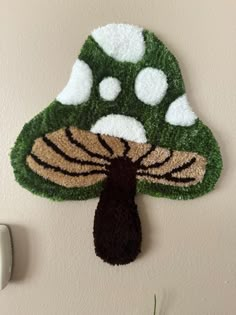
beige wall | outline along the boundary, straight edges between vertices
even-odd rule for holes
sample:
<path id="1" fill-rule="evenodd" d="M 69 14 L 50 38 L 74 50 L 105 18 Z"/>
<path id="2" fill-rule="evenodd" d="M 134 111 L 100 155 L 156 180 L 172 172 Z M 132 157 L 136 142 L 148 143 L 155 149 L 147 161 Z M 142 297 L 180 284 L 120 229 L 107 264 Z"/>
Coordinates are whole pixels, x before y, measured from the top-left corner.
<path id="1" fill-rule="evenodd" d="M 234 315 L 236 308 L 236 197 L 235 189 L 236 131 L 235 117 L 236 113 L 236 0 L 162 0 L 158 1 L 64 0 L 14 0 L 0 0 L 0 62 L 1 160 L 0 223 L 8 223 L 12 228 L 15 251 L 15 267 L 12 280 L 6 289 L 0 292 L 0 315 L 144 315 L 153 314 L 153 294 L 157 294 L 157 315 Z M 8 153 L 23 125 L 45 107 L 57 94 L 66 82 L 72 65 L 83 42 L 92 29 L 109 22 L 126 22 L 143 26 L 152 30 L 162 38 L 179 59 L 189 96 L 195 111 L 213 131 L 221 146 L 225 165 L 224 171 L 215 191 L 203 197 L 190 201 L 173 201 L 140 195 L 137 199 L 139 205 L 144 237 L 143 254 L 136 262 L 124 267 L 112 267 L 104 263 L 94 255 L 92 235 L 93 217 L 98 199 L 81 202 L 53 202 L 35 196 L 15 183 L 9 162 Z"/>

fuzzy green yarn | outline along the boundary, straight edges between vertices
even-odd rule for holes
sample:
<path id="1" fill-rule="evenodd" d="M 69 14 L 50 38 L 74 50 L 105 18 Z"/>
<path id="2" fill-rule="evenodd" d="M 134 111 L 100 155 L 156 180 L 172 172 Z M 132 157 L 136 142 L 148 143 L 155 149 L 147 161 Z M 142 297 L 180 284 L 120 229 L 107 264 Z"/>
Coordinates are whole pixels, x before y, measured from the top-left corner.
<path id="1" fill-rule="evenodd" d="M 195 185 L 187 187 L 180 187 L 157 184 L 141 181 L 137 181 L 137 191 L 143 193 L 158 197 L 165 197 L 175 199 L 190 199 L 203 195 L 213 189 L 220 175 L 222 167 L 222 161 L 219 147 L 210 129 L 202 123 L 199 119 L 190 127 L 173 126 L 165 121 L 165 115 L 170 104 L 177 98 L 185 93 L 184 82 L 176 59 L 159 39 L 152 33 L 148 31 L 143 31 L 146 47 L 145 56 L 138 63 L 120 62 L 107 55 L 90 35 L 81 50 L 79 58 L 87 63 L 93 72 L 93 85 L 89 101 L 79 105 L 64 105 L 55 100 L 44 110 L 24 126 L 11 152 L 11 160 L 16 180 L 24 187 L 36 194 L 55 200 L 76 200 L 87 199 L 99 196 L 103 187 L 103 181 L 91 186 L 80 188 L 66 188 L 47 180 L 33 172 L 26 163 L 26 157 L 31 151 L 34 141 L 41 136 L 64 127 L 74 126 L 88 131 L 98 119 L 109 114 L 121 114 L 133 117 L 142 123 L 145 129 L 148 143 L 174 150 L 195 152 L 207 158 L 207 167 L 203 181 Z M 146 67 L 153 67 L 163 70 L 168 80 L 168 89 L 166 95 L 158 106 L 150 106 L 143 103 L 136 96 L 134 90 L 134 83 L 139 71 Z M 98 87 L 99 83 L 104 78 L 109 76 L 115 77 L 121 81 L 121 91 L 116 100 L 110 102 L 100 99 Z"/>

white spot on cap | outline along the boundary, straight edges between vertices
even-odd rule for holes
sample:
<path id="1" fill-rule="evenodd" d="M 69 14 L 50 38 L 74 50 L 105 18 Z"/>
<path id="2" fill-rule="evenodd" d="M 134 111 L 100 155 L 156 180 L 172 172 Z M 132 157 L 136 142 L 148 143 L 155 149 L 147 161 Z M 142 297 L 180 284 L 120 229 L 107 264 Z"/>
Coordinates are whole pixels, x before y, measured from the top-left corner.
<path id="1" fill-rule="evenodd" d="M 64 88 L 59 94 L 56 99 L 57 100 L 61 103 L 65 105 L 77 105 L 87 101 L 89 99 L 93 80 L 92 72 L 88 64 L 81 60 L 77 59 L 72 68 L 72 71 L 69 80 L 67 84 Z"/>
<path id="2" fill-rule="evenodd" d="M 187 99 L 186 94 L 184 94 L 171 103 L 167 111 L 165 118 L 166 122 L 167 122 L 173 125 L 186 126 L 190 126 L 194 124 L 197 117 L 196 115 L 192 110 Z"/>
<path id="3" fill-rule="evenodd" d="M 99 119 L 91 128 L 91 132 L 96 133 L 108 135 L 116 137 L 122 138 L 128 141 L 133 141 L 139 143 L 146 143 L 147 141 L 144 128 L 141 122 L 132 117 L 123 115 L 115 114 L 110 114 Z"/>
<path id="4" fill-rule="evenodd" d="M 115 100 L 121 90 L 120 82 L 118 79 L 111 77 L 107 77 L 102 80 L 99 85 L 99 91 L 100 95 L 104 100 L 111 101 Z"/>
<path id="5" fill-rule="evenodd" d="M 161 102 L 161 101 L 165 95 L 168 87 L 167 78 L 164 72 L 161 70 L 156 69 L 151 67 L 147 67 L 140 71 L 137 76 L 135 82 L 135 93 L 138 98 L 143 102 L 146 104 L 154 106 Z"/>
<path id="6" fill-rule="evenodd" d="M 142 32 L 142 28 L 133 25 L 125 24 L 109 24 L 96 29 L 91 33 L 96 42 L 101 46 L 105 53 L 116 60 L 124 62 L 125 61 L 135 63 L 142 59 L 145 52 L 145 44 Z"/>

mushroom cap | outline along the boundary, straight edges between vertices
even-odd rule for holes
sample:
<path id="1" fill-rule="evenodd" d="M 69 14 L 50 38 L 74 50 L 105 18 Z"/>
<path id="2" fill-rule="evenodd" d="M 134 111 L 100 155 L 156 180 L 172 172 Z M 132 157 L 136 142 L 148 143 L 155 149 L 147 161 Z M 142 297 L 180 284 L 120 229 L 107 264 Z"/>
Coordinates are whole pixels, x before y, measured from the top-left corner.
<path id="1" fill-rule="evenodd" d="M 43 177 L 30 166 L 29 156 L 42 142 L 43 137 L 59 136 L 65 128 L 75 128 L 81 132 L 90 130 L 102 118 L 112 114 L 133 118 L 143 125 L 145 132 L 146 145 L 151 145 L 167 152 L 173 151 L 178 156 L 189 154 L 185 162 L 194 157 L 198 157 L 201 165 L 201 179 L 192 185 L 172 185 L 169 180 L 167 184 L 162 177 L 155 180 L 147 171 L 149 175 L 137 177 L 137 191 L 156 196 L 178 199 L 190 199 L 201 195 L 213 189 L 222 169 L 222 161 L 220 151 L 217 143 L 209 128 L 202 123 L 191 110 L 185 94 L 184 82 L 176 59 L 166 47 L 153 33 L 138 27 L 121 24 L 112 24 L 95 30 L 86 40 L 76 61 L 67 85 L 52 103 L 43 111 L 26 124 L 18 137 L 11 154 L 11 160 L 16 179 L 20 184 L 35 193 L 55 200 L 76 199 L 86 199 L 99 196 L 106 176 L 106 171 L 104 166 L 95 165 L 93 179 L 102 170 L 105 174 L 99 176 L 99 180 L 91 180 L 88 185 L 70 184 L 64 185 L 60 182 L 53 181 L 48 177 Z M 105 94 L 100 95 L 99 88 L 105 84 L 111 90 L 107 99 Z M 81 169 L 86 173 L 91 166 L 84 164 Z M 77 167 L 73 165 L 72 172 L 77 172 Z M 117 79 L 102 81 L 107 78 Z M 146 94 L 142 87 L 146 89 Z"/>

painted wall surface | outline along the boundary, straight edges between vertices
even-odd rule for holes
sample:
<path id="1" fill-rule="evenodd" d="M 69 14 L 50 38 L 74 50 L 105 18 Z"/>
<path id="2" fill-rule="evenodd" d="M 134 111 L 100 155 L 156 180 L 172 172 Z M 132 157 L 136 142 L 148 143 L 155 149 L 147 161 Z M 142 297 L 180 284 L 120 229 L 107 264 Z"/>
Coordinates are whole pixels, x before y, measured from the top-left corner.
<path id="1" fill-rule="evenodd" d="M 0 315 L 144 315 L 153 314 L 154 293 L 157 297 L 157 314 L 174 315 L 234 315 L 236 308 L 236 199 L 235 187 L 236 167 L 236 87 L 236 0 L 179 0 L 148 0 L 119 1 L 103 0 L 68 0 L 37 0 L 0 0 L 0 126 L 1 130 L 0 179 L 0 223 L 9 224 L 12 230 L 14 244 L 15 264 L 12 280 L 6 289 L 0 292 Z M 189 98 L 195 111 L 212 130 L 222 149 L 224 170 L 214 192 L 192 201 L 174 201 L 141 195 L 137 197 L 143 229 L 143 253 L 134 263 L 121 267 L 113 267 L 104 263 L 94 255 L 92 232 L 94 211 L 98 200 L 67 202 L 53 202 L 33 195 L 19 186 L 14 179 L 8 156 L 10 150 L 24 123 L 41 111 L 58 93 L 67 81 L 72 65 L 83 42 L 92 29 L 110 22 L 125 22 L 139 25 L 152 30 L 163 40 L 179 59 Z"/>

